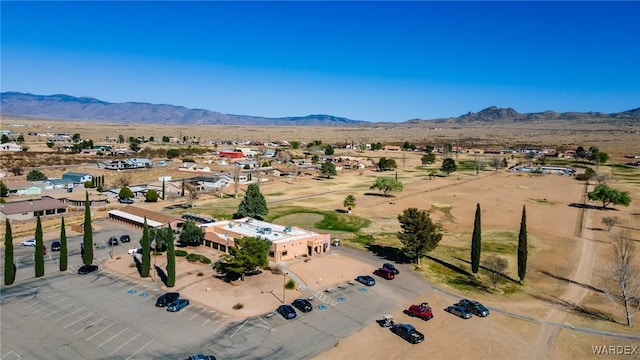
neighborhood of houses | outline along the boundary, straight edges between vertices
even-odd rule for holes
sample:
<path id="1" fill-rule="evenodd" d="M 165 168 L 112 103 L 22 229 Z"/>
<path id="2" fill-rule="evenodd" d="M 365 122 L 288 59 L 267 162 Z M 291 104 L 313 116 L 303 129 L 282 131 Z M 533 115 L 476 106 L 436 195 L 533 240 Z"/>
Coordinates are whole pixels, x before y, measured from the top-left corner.
<path id="1" fill-rule="evenodd" d="M 136 151 L 105 145 L 99 145 L 83 150 L 82 155 L 96 156 L 95 166 L 100 169 L 121 172 L 169 167 L 185 173 L 186 177 L 175 179 L 165 175 L 150 183 L 128 186 L 135 198 L 144 198 L 148 191 L 155 190 L 161 198 L 173 199 L 182 195 L 185 182 L 198 192 L 220 192 L 234 184 L 244 184 L 267 181 L 268 176 L 297 176 L 308 169 L 317 169 L 319 162 L 332 161 L 336 166 L 336 170 L 359 170 L 378 167 L 375 160 L 369 157 L 354 155 L 333 156 L 318 152 L 315 163 L 308 157 L 297 159 L 282 157 L 278 154 L 291 145 L 286 142 L 272 143 L 215 141 L 216 151 L 195 156 L 193 160 L 163 159 L 157 160 L 135 157 Z M 202 245 L 226 254 L 234 245 L 234 239 L 246 236 L 260 237 L 272 241 L 268 257 L 273 261 L 284 261 L 303 256 L 312 256 L 331 251 L 330 235 L 317 233 L 299 228 L 279 225 L 248 218 L 221 221 L 196 215 L 185 214 L 178 216 L 158 212 L 131 205 L 125 205 L 117 202 L 121 188 L 112 188 L 101 192 L 91 191 L 88 198 L 90 208 L 107 208 L 109 220 L 141 228 L 145 220 L 150 228 L 170 227 L 177 232 L 187 220 L 195 220 L 204 231 Z M 66 172 L 59 178 L 53 178 L 42 181 L 10 181 L 9 171 L 5 170 L 0 173 L 2 181 L 8 192 L 6 202 L 0 203 L 0 220 L 31 221 L 37 216 L 44 217 L 59 216 L 70 211 L 80 211 L 85 208 L 87 199 L 84 189 L 85 183 L 95 180 L 92 174 L 80 172 Z M 448 153 L 471 154 L 493 154 L 506 157 L 521 153 L 529 161 L 535 157 L 575 158 L 576 154 L 574 150 L 559 152 L 554 149 L 466 148 L 455 146 L 448 148 Z M 505 169 L 510 172 L 575 175 L 576 170 L 569 167 L 540 165 L 533 162 L 522 162 Z M 56 134 L 46 139 L 59 144 L 57 151 L 67 151 L 70 135 Z M 5 143 L 0 145 L 0 151 L 22 151 L 22 146 L 15 143 Z M 397 152 L 410 150 L 397 145 L 385 145 L 380 149 L 385 152 Z M 372 149 L 372 144 L 346 144 L 345 149 Z M 98 154 L 118 155 L 118 159 L 108 159 Z M 442 153 L 445 149 L 435 147 L 434 152 Z M 220 171 L 221 167 L 229 167 L 228 171 Z"/>

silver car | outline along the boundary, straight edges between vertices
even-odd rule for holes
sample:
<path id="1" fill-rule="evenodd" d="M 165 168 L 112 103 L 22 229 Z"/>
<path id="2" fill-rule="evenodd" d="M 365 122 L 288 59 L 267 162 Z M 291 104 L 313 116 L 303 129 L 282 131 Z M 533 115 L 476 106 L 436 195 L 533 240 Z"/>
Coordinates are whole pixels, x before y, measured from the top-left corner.
<path id="1" fill-rule="evenodd" d="M 24 241 L 20 244 L 23 246 L 30 246 L 35 247 L 36 245 L 36 240 L 34 239 L 30 239 L 25 241 Z"/>

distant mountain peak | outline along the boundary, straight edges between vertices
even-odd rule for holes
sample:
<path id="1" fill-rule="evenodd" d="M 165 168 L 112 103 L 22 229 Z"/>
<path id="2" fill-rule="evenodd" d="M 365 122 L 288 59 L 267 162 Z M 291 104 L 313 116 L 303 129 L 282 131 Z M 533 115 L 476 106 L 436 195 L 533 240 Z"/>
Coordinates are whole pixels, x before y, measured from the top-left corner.
<path id="1" fill-rule="evenodd" d="M 195 124 L 218 125 L 299 126 L 354 125 L 367 122 L 328 115 L 310 115 L 299 117 L 272 118 L 242 115 L 224 114 L 213 111 L 201 109 L 189 109 L 183 106 L 178 106 L 163 104 L 155 104 L 136 102 L 110 103 L 86 96 L 82 97 L 77 97 L 64 94 L 44 95 L 38 95 L 16 92 L 5 92 L 0 94 L 2 114 L 51 119 L 88 120 L 108 122 L 149 124 Z"/>

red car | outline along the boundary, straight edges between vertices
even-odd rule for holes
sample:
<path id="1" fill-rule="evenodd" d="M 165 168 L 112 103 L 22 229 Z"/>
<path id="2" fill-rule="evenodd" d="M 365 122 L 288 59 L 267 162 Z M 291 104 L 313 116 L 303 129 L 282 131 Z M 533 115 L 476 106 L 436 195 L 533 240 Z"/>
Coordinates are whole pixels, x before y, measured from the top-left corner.
<path id="1" fill-rule="evenodd" d="M 385 279 L 390 280 L 394 279 L 395 277 L 395 275 L 389 270 L 384 268 L 380 268 L 376 270 L 375 269 L 374 274 L 379 276 Z"/>
<path id="2" fill-rule="evenodd" d="M 433 316 L 432 310 L 428 303 L 423 303 L 419 305 L 411 305 L 408 309 L 403 312 L 411 317 L 415 317 L 420 318 L 426 321 L 434 317 Z"/>

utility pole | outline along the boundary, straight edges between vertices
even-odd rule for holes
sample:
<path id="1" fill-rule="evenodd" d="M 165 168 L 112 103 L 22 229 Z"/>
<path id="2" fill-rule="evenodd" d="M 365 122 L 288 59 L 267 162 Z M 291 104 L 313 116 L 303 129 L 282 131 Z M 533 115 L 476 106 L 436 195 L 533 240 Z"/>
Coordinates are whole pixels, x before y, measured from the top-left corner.
<path id="1" fill-rule="evenodd" d="M 235 174 L 234 178 L 235 182 L 235 195 L 236 199 L 238 197 L 239 185 L 239 166 L 237 163 L 235 166 Z"/>
<path id="2" fill-rule="evenodd" d="M 286 277 L 288 274 L 289 273 L 285 272 L 283 274 L 283 295 L 282 299 L 283 305 L 286 301 L 285 297 L 286 295 Z"/>

